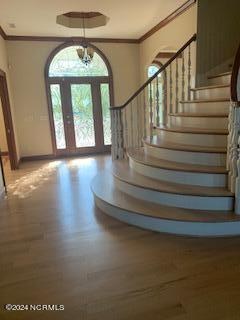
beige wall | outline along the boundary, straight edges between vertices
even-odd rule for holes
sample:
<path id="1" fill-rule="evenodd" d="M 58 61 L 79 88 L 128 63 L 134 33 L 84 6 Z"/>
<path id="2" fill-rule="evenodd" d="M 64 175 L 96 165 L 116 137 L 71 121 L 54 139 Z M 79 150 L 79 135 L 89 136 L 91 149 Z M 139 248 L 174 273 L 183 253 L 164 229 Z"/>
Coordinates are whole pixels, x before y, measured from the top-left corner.
<path id="1" fill-rule="evenodd" d="M 141 80 L 142 82 L 146 79 L 147 69 L 153 60 L 156 55 L 161 51 L 176 51 L 196 32 L 197 28 L 197 5 L 195 4 L 186 11 L 164 27 L 147 39 L 140 44 L 140 54 L 141 76 Z"/>
<path id="2" fill-rule="evenodd" d="M 21 158 L 22 156 L 52 154 L 52 148 L 45 86 L 44 71 L 45 64 L 48 57 L 52 50 L 57 47 L 60 43 L 54 42 L 22 41 L 7 41 L 7 47 L 14 97 Z M 137 44 L 118 44 L 94 43 L 107 57 L 111 65 L 113 72 L 115 104 L 119 105 L 125 101 L 137 88 L 139 84 L 139 49 Z"/>

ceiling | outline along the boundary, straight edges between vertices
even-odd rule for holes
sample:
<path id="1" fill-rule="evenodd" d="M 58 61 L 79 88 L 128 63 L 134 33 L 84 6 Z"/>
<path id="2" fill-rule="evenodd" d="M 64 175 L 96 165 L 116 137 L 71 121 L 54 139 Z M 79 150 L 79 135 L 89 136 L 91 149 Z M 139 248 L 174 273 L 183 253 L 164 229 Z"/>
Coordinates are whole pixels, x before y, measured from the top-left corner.
<path id="1" fill-rule="evenodd" d="M 110 18 L 109 23 L 105 26 L 86 30 L 86 37 L 105 38 L 121 38 L 136 39 L 140 37 L 183 4 L 187 0 L 122 0 L 120 1 L 114 0 L 41 0 L 0 0 L 0 25 L 7 35 L 30 36 L 56 36 L 67 37 L 82 36 L 82 29 L 71 29 L 56 24 L 56 16 L 71 11 L 87 12 L 92 11 L 100 12 Z M 16 28 L 11 28 L 8 24 L 15 24 Z"/>

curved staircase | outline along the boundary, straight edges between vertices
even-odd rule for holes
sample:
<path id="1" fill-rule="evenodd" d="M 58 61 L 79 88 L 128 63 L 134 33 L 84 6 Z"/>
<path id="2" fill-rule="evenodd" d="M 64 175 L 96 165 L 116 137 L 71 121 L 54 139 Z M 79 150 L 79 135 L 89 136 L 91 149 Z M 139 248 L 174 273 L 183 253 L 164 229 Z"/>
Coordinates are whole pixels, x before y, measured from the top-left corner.
<path id="1" fill-rule="evenodd" d="M 209 78 L 210 86 L 192 89 L 194 99 L 187 101 L 181 101 L 177 113 L 168 113 L 168 125 L 156 127 L 154 134 L 143 139 L 143 147 L 131 148 L 127 150 L 127 159 L 114 161 L 112 172 L 101 172 L 93 181 L 92 188 L 97 206 L 109 215 L 127 223 L 147 229 L 162 232 L 193 236 L 232 236 L 240 234 L 240 216 L 233 213 L 234 196 L 227 188 L 228 174 L 226 167 L 227 130 L 230 95 L 230 72 Z"/>

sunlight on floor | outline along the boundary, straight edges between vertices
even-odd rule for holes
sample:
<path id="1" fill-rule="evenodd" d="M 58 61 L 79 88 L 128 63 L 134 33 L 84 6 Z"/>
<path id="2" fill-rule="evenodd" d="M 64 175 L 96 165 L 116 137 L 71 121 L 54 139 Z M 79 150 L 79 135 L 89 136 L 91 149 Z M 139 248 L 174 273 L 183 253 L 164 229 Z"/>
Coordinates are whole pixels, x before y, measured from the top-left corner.
<path id="1" fill-rule="evenodd" d="M 9 184 L 7 188 L 8 189 L 8 193 L 19 198 L 23 199 L 29 196 L 37 189 L 49 180 L 50 176 L 58 170 L 61 165 L 62 170 L 64 168 L 72 169 L 77 168 L 85 168 L 92 165 L 94 161 L 94 157 L 89 157 L 85 158 L 81 158 L 65 160 L 52 161 L 48 163 L 43 165 L 39 168 L 33 171 L 26 174 L 20 178 Z"/>
<path id="2" fill-rule="evenodd" d="M 63 161 L 54 161 L 42 166 L 38 169 L 31 172 L 18 179 L 13 183 L 9 184 L 7 188 L 9 193 L 20 198 L 25 198 L 29 196 L 32 192 L 38 188 L 45 182 L 49 179 L 50 175 L 54 173 L 62 162 Z"/>
<path id="3" fill-rule="evenodd" d="M 69 168 L 74 167 L 83 166 L 87 166 L 93 162 L 94 160 L 94 158 L 87 157 L 89 158 L 84 158 L 69 160 L 67 163 L 67 165 Z"/>

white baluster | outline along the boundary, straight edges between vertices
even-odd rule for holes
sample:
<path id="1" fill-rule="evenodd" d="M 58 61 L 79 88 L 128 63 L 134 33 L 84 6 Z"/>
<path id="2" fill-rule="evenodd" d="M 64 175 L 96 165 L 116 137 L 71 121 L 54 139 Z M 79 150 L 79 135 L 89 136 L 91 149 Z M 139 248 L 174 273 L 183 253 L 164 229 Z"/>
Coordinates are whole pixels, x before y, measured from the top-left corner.
<path id="1" fill-rule="evenodd" d="M 122 110 L 120 109 L 121 110 L 117 110 L 117 124 L 118 132 L 117 136 L 118 144 L 118 156 L 117 154 L 118 159 L 123 159 L 124 157 L 124 152 L 123 143 L 124 145 L 123 133 L 122 116 Z"/>
<path id="2" fill-rule="evenodd" d="M 136 146 L 139 147 L 140 135 L 140 128 L 141 124 L 139 118 L 140 120 L 140 115 L 139 110 L 140 106 L 139 99 L 139 95 L 135 98 L 136 112 L 136 137 L 137 141 L 136 142 Z"/>
<path id="3" fill-rule="evenodd" d="M 150 136 L 152 136 L 153 132 L 153 105 L 152 90 L 152 83 L 150 83 L 149 88 L 150 88 L 149 95 L 149 106 L 150 112 L 149 110 L 150 114 Z"/>
<path id="4" fill-rule="evenodd" d="M 167 72 L 165 72 L 164 80 L 163 85 L 163 103 L 162 116 L 163 122 L 162 120 L 163 125 L 166 125 L 167 108 Z"/>
<path id="5" fill-rule="evenodd" d="M 191 98 L 191 45 L 189 45 L 188 50 L 188 100 L 192 99 Z"/>
<path id="6" fill-rule="evenodd" d="M 178 64 L 178 58 L 176 58 L 176 72 L 175 77 L 176 77 L 175 81 L 176 79 L 175 95 L 175 112 L 178 112 L 178 106 L 179 98 L 178 100 L 179 88 L 178 84 L 179 80 Z"/>
<path id="7" fill-rule="evenodd" d="M 231 144 L 233 132 L 233 128 L 234 114 L 233 106 L 231 103 L 230 105 L 228 119 L 228 136 L 227 141 L 228 141 L 227 145 L 227 149 L 226 166 L 227 170 L 229 170 L 230 166 L 230 154 Z"/>
<path id="8" fill-rule="evenodd" d="M 159 127 L 160 123 L 160 116 L 159 114 L 160 110 L 159 93 L 159 80 L 157 75 L 156 80 L 156 126 Z"/>
<path id="9" fill-rule="evenodd" d="M 132 148 L 134 145 L 134 131 L 133 126 L 134 128 L 133 123 L 134 125 L 133 120 L 133 104 L 131 101 L 130 108 L 130 112 L 131 112 L 130 116 L 130 120 L 131 134 L 131 143 L 130 147 Z"/>
<path id="10" fill-rule="evenodd" d="M 147 114 L 146 116 L 147 111 L 146 104 L 146 99 L 145 90 L 147 89 L 144 89 L 143 94 L 143 125 L 144 131 L 143 129 L 144 137 L 145 138 L 147 134 L 147 126 L 146 122 Z"/>
<path id="11" fill-rule="evenodd" d="M 182 55 L 182 93 L 181 100 L 184 101 L 185 99 L 185 54 L 184 56 L 185 52 L 183 52 Z"/>
<path id="12" fill-rule="evenodd" d="M 115 114 L 115 110 L 110 110 L 111 116 L 111 127 L 112 141 L 112 145 L 111 149 L 112 157 L 113 160 L 116 160 L 117 158 L 116 153 L 117 155 L 116 149 L 117 151 L 116 133 L 116 127 Z"/>
<path id="13" fill-rule="evenodd" d="M 169 110 L 171 114 L 173 111 L 173 87 L 172 72 L 172 66 L 170 63 L 170 91 L 169 95 L 170 101 L 170 110 Z"/>
<path id="14" fill-rule="evenodd" d="M 123 136 L 125 136 L 124 140 L 124 144 L 125 152 L 128 147 L 128 125 L 127 112 L 128 108 L 126 107 L 122 110 L 124 110 L 124 133 L 125 135 Z"/>

